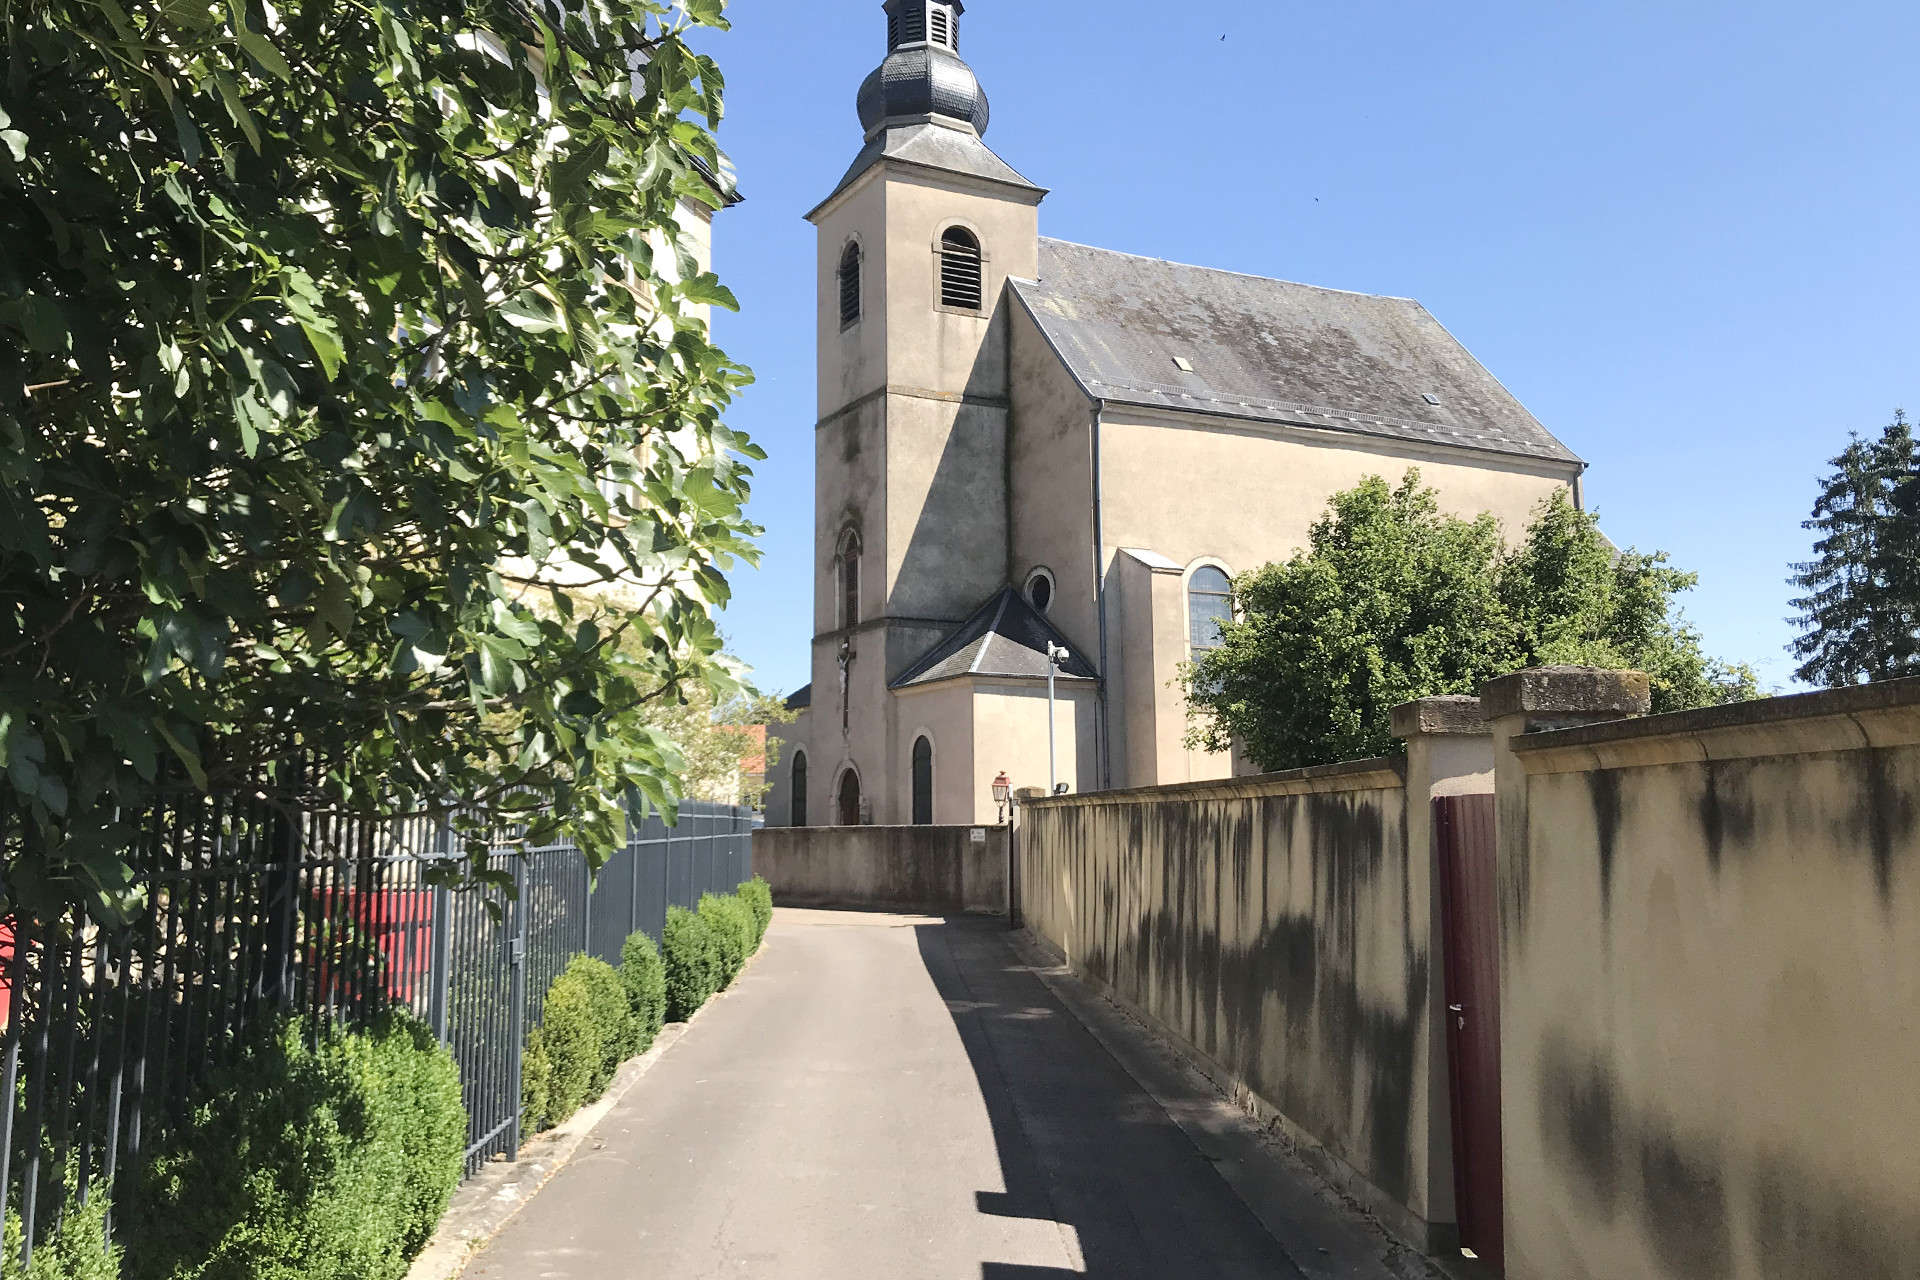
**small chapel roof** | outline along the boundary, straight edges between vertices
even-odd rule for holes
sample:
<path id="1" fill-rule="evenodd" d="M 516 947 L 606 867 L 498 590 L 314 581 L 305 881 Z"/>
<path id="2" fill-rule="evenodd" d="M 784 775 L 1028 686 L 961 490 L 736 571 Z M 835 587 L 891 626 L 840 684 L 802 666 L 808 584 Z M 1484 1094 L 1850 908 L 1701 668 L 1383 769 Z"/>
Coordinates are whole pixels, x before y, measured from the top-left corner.
<path id="1" fill-rule="evenodd" d="M 1038 281 L 1012 281 L 1012 288 L 1056 352 L 1091 398 L 1124 404 L 1297 425 L 1577 464 L 1581 462 L 1440 324 L 1414 300 L 1352 293 L 1179 264 L 1042 238 Z"/>
<path id="2" fill-rule="evenodd" d="M 997 593 L 892 683 L 895 689 L 969 675 L 1009 678 L 1045 678 L 1048 670 L 1047 650 L 1049 642 L 1067 648 L 1070 655 L 1058 668 L 1061 679 L 1095 679 L 1095 667 L 1018 591 L 1009 585 Z"/>

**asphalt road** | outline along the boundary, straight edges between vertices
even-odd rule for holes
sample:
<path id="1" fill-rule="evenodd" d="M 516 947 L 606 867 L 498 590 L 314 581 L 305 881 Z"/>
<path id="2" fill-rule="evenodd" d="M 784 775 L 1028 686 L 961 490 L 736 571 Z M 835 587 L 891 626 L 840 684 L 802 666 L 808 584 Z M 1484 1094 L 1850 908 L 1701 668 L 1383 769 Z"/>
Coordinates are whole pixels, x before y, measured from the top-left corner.
<path id="1" fill-rule="evenodd" d="M 470 1280 L 623 1280 L 627 1277 L 751 1277 L 769 1280 L 1034 1280 L 1063 1276 L 1299 1280 L 1293 1258 L 1311 1242 L 1276 1242 L 1181 1129 L 1017 957 L 1002 922 L 782 910 L 757 961 L 608 1117 L 578 1155 L 468 1268 Z"/>

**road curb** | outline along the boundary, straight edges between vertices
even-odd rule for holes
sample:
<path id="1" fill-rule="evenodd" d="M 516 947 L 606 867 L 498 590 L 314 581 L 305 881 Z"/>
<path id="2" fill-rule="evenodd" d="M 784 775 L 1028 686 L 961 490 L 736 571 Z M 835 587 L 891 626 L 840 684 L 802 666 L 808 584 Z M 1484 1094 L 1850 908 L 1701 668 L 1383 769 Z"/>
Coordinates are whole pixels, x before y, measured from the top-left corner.
<path id="1" fill-rule="evenodd" d="M 457 1280 L 476 1255 L 567 1165 L 605 1119 L 713 1006 L 733 994 L 771 942 L 771 932 L 726 990 L 714 994 L 688 1021 L 664 1026 L 647 1052 L 625 1062 L 601 1099 L 583 1108 L 567 1121 L 523 1144 L 517 1161 L 491 1162 L 456 1192 L 433 1237 L 409 1269 L 406 1280 Z"/>

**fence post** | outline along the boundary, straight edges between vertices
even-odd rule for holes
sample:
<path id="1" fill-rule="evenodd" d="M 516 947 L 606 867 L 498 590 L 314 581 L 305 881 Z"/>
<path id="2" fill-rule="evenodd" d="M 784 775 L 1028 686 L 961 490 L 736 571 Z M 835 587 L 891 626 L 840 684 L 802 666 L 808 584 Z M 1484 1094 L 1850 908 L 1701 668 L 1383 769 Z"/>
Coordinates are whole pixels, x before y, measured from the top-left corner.
<path id="1" fill-rule="evenodd" d="M 594 872 L 583 851 L 581 857 L 583 898 L 581 952 L 593 955 L 592 923 L 593 901 L 595 882 Z"/>
<path id="2" fill-rule="evenodd" d="M 273 818 L 272 859 L 266 878 L 268 905 L 265 931 L 268 950 L 262 972 L 263 998 L 283 1012 L 293 1004 L 299 884 L 303 849 L 301 822 L 284 807 L 277 807 Z"/>
<path id="3" fill-rule="evenodd" d="M 628 831 L 625 853 L 630 867 L 629 925 L 623 940 L 638 931 L 639 922 L 640 876 L 640 831 L 637 827 L 635 806 L 630 795 L 625 802 Z"/>
<path id="4" fill-rule="evenodd" d="M 433 892 L 433 920 L 431 938 L 431 987 L 429 1001 L 429 1021 L 436 1038 L 443 1044 L 450 1044 L 449 1010 L 451 975 L 451 891 L 444 885 L 437 885 Z M 450 824 L 442 820 L 440 831 L 439 852 L 442 869 L 451 860 L 453 836 Z"/>
<path id="5" fill-rule="evenodd" d="M 508 944 L 510 965 L 508 1075 L 512 1083 L 509 1161 L 516 1161 L 522 1141 L 520 1099 L 523 1095 L 524 1045 L 526 1034 L 526 957 L 528 943 L 527 876 L 525 855 L 518 855 L 515 862 L 515 893 L 511 908 Z"/>

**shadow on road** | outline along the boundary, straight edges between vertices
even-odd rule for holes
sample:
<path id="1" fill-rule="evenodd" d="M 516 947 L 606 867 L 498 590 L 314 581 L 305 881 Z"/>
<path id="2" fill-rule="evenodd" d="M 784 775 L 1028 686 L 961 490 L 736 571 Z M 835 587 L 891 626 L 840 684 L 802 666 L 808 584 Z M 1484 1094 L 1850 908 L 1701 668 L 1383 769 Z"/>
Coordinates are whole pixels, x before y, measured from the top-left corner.
<path id="1" fill-rule="evenodd" d="M 992 1125 L 1005 1189 L 977 1193 L 979 1213 L 1057 1223 L 1084 1260 L 1084 1270 L 982 1262 L 982 1280 L 1031 1280 L 1078 1275 L 1159 1280 L 1297 1280 L 1301 1272 L 1181 1131 L 1016 956 L 1005 920 L 958 917 L 914 927 L 920 955 L 948 1008 L 970 1060 Z"/>

